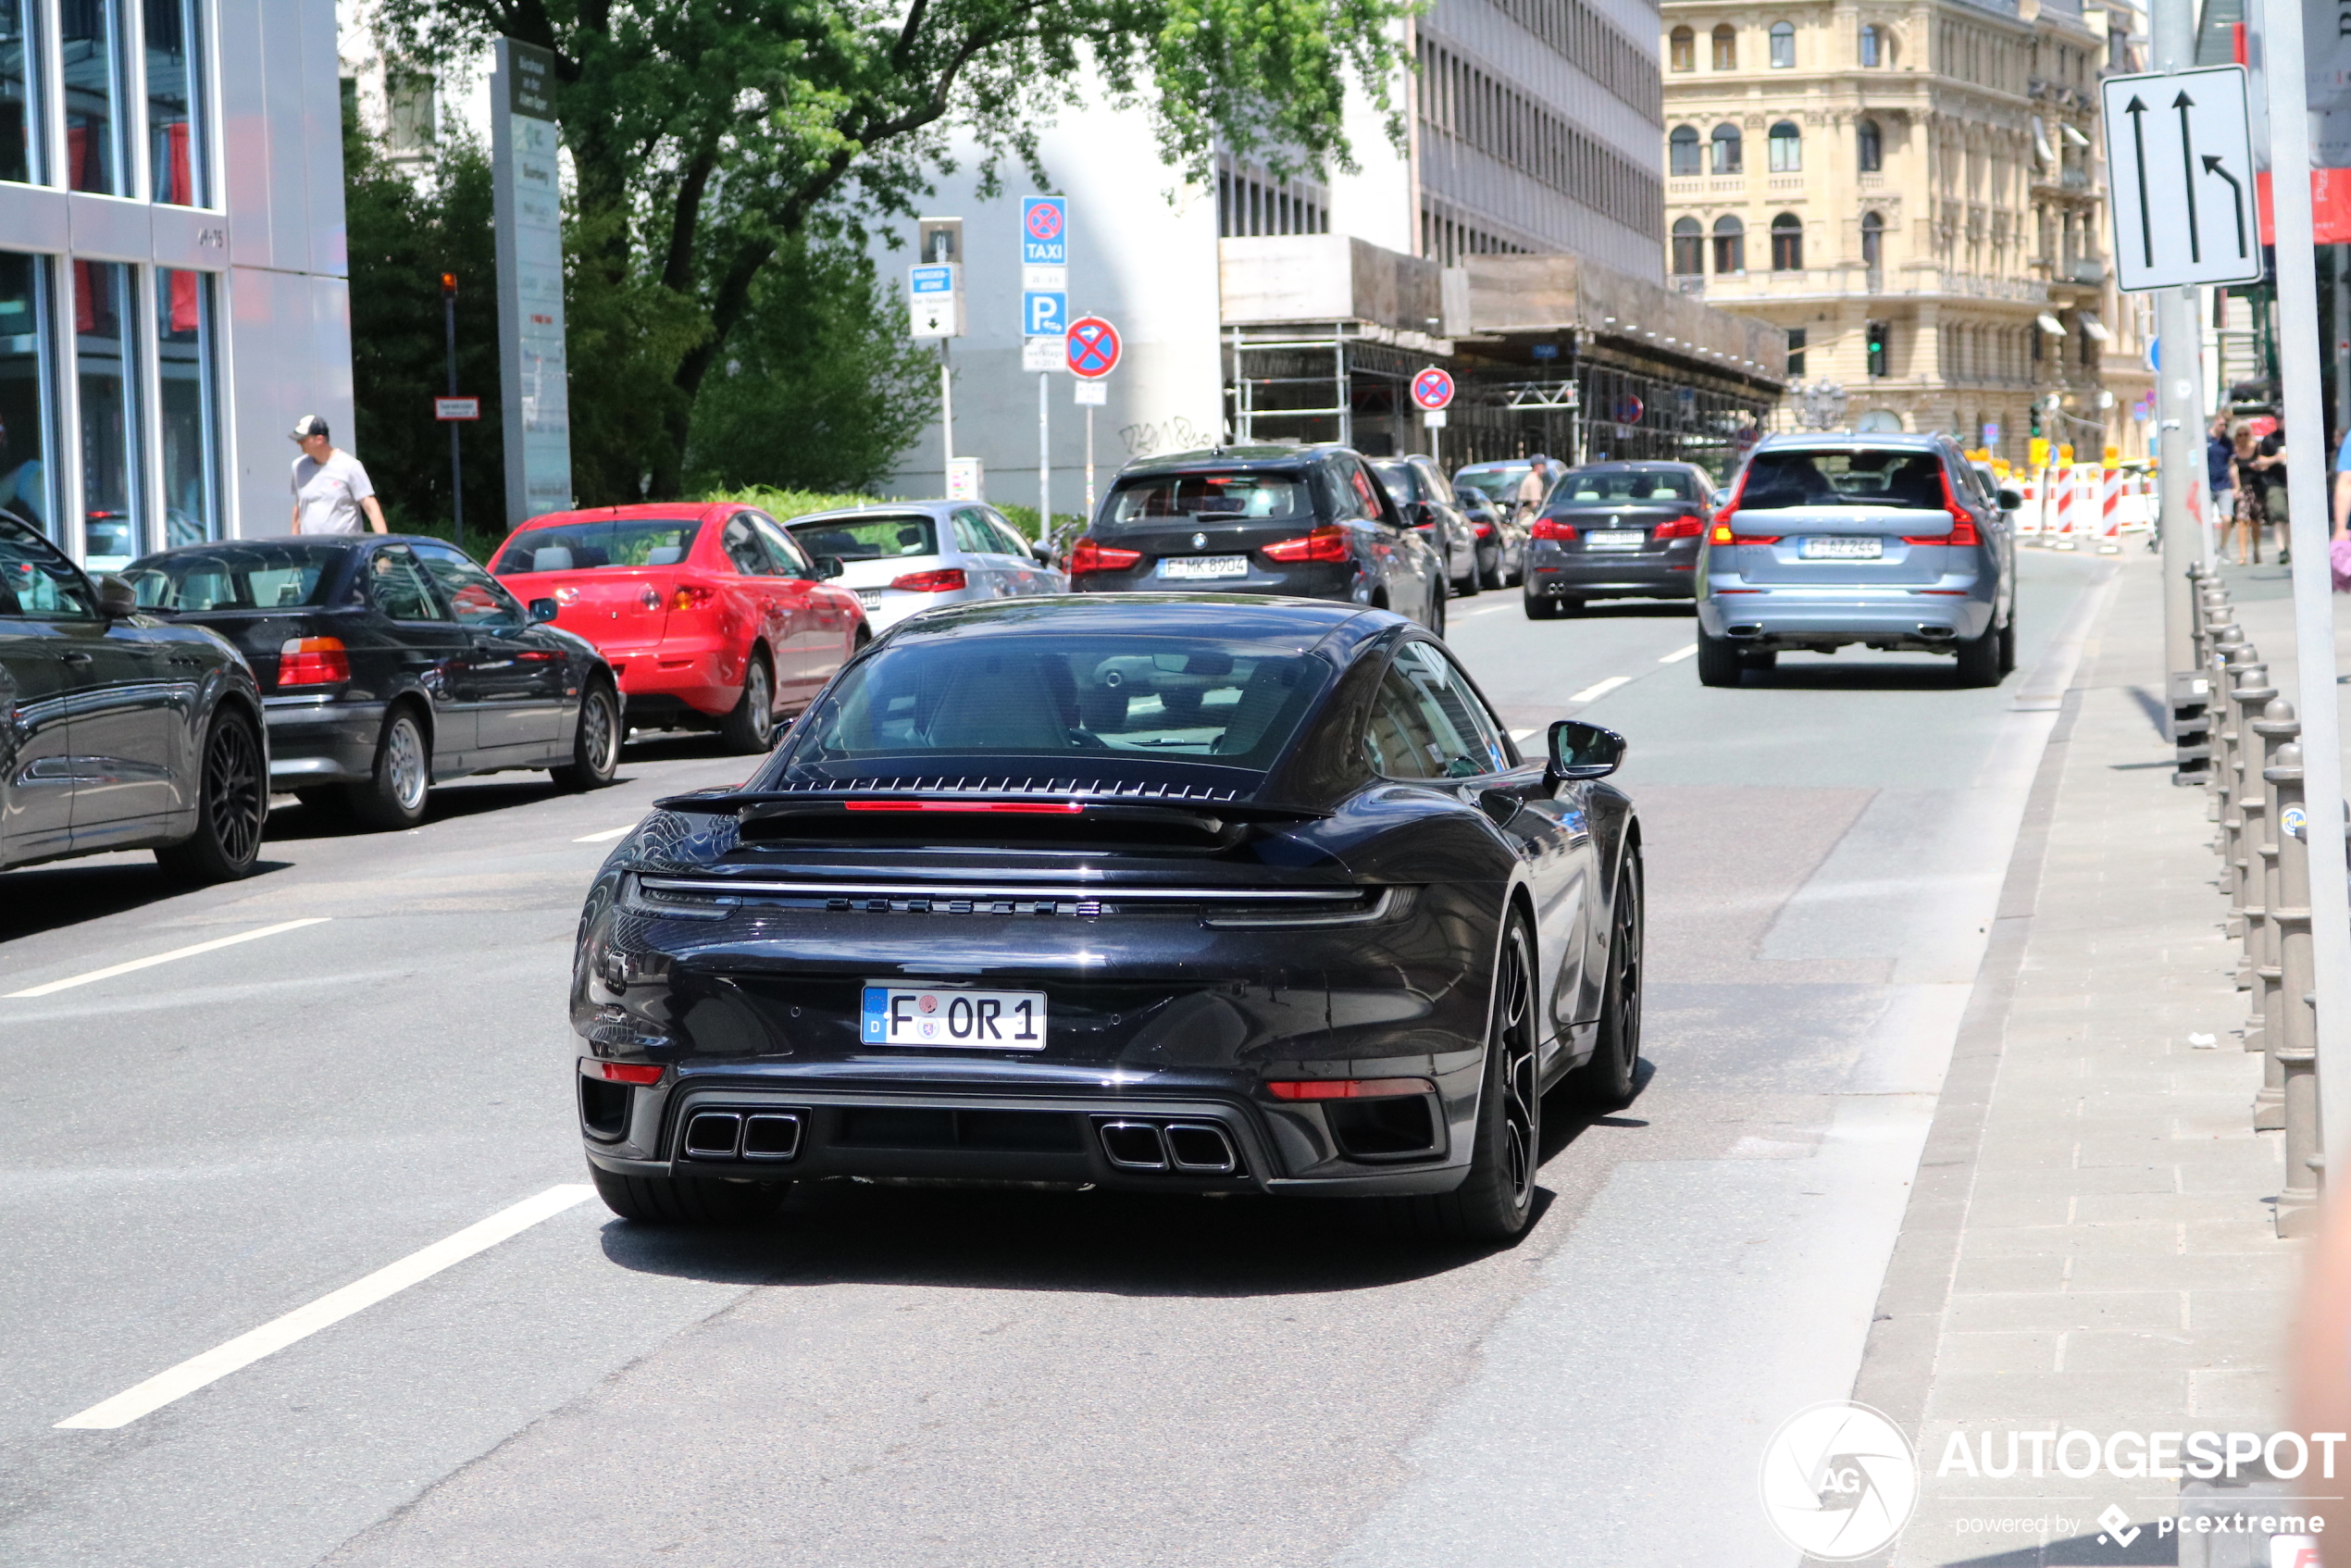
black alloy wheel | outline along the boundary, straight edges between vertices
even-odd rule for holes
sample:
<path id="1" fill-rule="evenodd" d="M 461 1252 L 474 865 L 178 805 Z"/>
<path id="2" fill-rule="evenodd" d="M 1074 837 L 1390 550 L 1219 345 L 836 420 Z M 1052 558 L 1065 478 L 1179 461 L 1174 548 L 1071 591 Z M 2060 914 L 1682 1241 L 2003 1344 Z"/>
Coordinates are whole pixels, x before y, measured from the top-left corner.
<path id="1" fill-rule="evenodd" d="M 591 679 L 583 692 L 576 724 L 572 763 L 549 770 L 555 782 L 566 789 L 582 791 L 611 785 L 616 774 L 621 745 L 621 729 L 616 698 L 611 689 L 600 679 Z"/>
<path id="2" fill-rule="evenodd" d="M 1524 919 L 1514 914 L 1508 919 L 1497 964 L 1488 1048 L 1469 1170 L 1461 1185 L 1450 1192 L 1384 1199 L 1397 1228 L 1426 1238 L 1455 1241 L 1510 1242 L 1523 1235 L 1531 1222 L 1540 1151 L 1540 1097 L 1537 1091 L 1536 968 L 1532 942 Z"/>
<path id="3" fill-rule="evenodd" d="M 1728 639 L 1710 636 L 1701 627 L 1697 635 L 1698 651 L 1695 661 L 1700 684 L 1709 687 L 1735 687 L 1741 684 L 1746 666 L 1738 647 Z"/>
<path id="4" fill-rule="evenodd" d="M 753 651 L 746 673 L 742 693 L 736 706 L 727 715 L 721 725 L 722 738 L 730 750 L 739 753 L 764 753 L 772 747 L 777 732 L 774 711 L 775 691 L 774 678 L 764 648 Z"/>
<path id="5" fill-rule="evenodd" d="M 388 716 L 380 735 L 369 780 L 347 787 L 344 797 L 353 814 L 365 828 L 380 830 L 404 829 L 416 826 L 425 815 L 430 787 L 430 747 L 415 709 L 403 704 Z"/>
<path id="6" fill-rule="evenodd" d="M 239 879 L 250 874 L 257 859 L 267 814 L 267 789 L 260 744 L 251 721 L 239 712 L 222 711 L 215 714 L 205 742 L 195 831 L 186 840 L 156 850 L 156 859 L 168 872 L 192 881 L 213 882 Z"/>
<path id="7" fill-rule="evenodd" d="M 789 1195 L 791 1182 L 731 1181 L 718 1178 L 615 1175 L 591 1164 L 591 1177 L 600 1198 L 618 1217 L 643 1224 L 678 1226 L 719 1226 L 753 1224 L 772 1217 Z"/>
<path id="8" fill-rule="evenodd" d="M 1635 1097 L 1641 1039 L 1644 970 L 1644 877 L 1637 848 L 1627 849 L 1611 913 L 1608 965 L 1594 1054 L 1568 1079 L 1576 1103 L 1602 1113 L 1623 1109 Z"/>

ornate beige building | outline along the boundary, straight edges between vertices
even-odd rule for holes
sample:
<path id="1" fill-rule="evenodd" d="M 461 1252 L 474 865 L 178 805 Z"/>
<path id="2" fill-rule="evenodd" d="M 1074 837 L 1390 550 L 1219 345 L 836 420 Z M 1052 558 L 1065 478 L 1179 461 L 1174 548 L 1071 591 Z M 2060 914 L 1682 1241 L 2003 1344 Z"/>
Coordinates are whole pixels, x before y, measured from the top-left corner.
<path id="1" fill-rule="evenodd" d="M 1977 5 L 1956 0 L 1664 0 L 1668 266 L 1673 284 L 1721 307 L 1762 317 L 1790 331 L 1789 392 L 1777 422 L 1947 431 L 2021 463 L 2036 430 L 2087 452 L 2104 442 L 2144 456 L 2154 434 L 2143 305 L 2111 288 L 2097 115 L 2097 79 L 2144 57 L 2135 11 L 2074 0 Z"/>

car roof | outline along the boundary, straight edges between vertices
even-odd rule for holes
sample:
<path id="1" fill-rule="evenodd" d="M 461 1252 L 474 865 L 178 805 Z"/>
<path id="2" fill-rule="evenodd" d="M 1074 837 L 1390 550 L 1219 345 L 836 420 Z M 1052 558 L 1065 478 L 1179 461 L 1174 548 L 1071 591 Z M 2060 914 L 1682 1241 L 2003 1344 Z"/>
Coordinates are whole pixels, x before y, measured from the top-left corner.
<path id="1" fill-rule="evenodd" d="M 641 503 L 603 507 L 577 509 L 537 515 L 509 531 L 516 534 L 530 529 L 603 521 L 638 519 L 676 520 L 688 516 L 699 522 L 737 510 L 758 510 L 751 503 L 680 501 L 665 503 Z"/>
<path id="2" fill-rule="evenodd" d="M 1858 447 L 1936 452 L 1944 452 L 1947 437 L 1935 432 L 1858 432 L 1849 430 L 1803 433 L 1778 433 L 1767 435 L 1757 444 L 1755 451 L 1782 450 L 1837 451 Z"/>
<path id="3" fill-rule="evenodd" d="M 1688 471 L 1697 466 L 1676 460 L 1620 460 L 1577 465 L 1570 469 L 1571 473 L 1619 471 Z"/>
<path id="4" fill-rule="evenodd" d="M 958 508 L 987 504 L 978 502 L 927 499 L 877 501 L 864 506 L 834 509 L 802 514 L 783 520 L 783 527 L 796 529 L 808 523 L 873 520 L 894 516 L 922 516 L 935 522 L 945 520 L 947 514 Z"/>
<path id="5" fill-rule="evenodd" d="M 961 640 L 1003 635 L 1118 633 L 1126 635 L 1218 638 L 1237 641 L 1293 644 L 1301 649 L 1332 642 L 1347 647 L 1406 621 L 1390 612 L 1342 602 L 1243 594 L 1169 593 L 1102 593 L 1039 596 L 975 603 L 928 611 L 900 624 L 887 635 L 890 643 L 951 636 Z"/>
<path id="6" fill-rule="evenodd" d="M 167 546 L 141 556 L 141 561 L 176 554 L 258 545 L 308 547 L 333 550 L 353 551 L 388 543 L 428 543 L 464 551 L 450 541 L 431 536 L 366 531 L 347 534 L 266 535 L 194 541 Z"/>
<path id="7" fill-rule="evenodd" d="M 1238 445 L 1201 449 L 1138 459 L 1123 467 L 1118 478 L 1194 471 L 1263 468 L 1272 470 L 1301 467 L 1335 454 L 1356 454 L 1351 448 L 1331 443 L 1303 445 Z"/>

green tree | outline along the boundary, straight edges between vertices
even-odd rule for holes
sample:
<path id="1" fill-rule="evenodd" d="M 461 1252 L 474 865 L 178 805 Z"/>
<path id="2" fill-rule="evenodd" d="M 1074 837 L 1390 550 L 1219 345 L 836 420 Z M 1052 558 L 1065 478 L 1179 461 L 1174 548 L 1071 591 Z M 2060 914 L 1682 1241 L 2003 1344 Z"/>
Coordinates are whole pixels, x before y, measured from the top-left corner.
<path id="1" fill-rule="evenodd" d="M 959 138 L 976 148 L 983 193 L 1014 162 L 1050 189 L 1037 156 L 1036 128 L 1069 99 L 1090 65 L 1116 104 L 1151 115 L 1163 158 L 1192 176 L 1204 175 L 1218 144 L 1284 171 L 1351 164 L 1340 118 L 1350 76 L 1397 128 L 1387 86 L 1404 62 L 1398 24 L 1415 0 L 378 0 L 377 25 L 405 56 L 447 64 L 502 33 L 551 48 L 557 57 L 557 109 L 577 180 L 569 282 L 577 486 L 608 499 L 675 495 L 684 487 L 699 399 L 728 361 L 743 362 L 735 339 L 772 291 L 762 288 L 772 268 L 839 234 L 861 242 L 866 222 L 909 215 Z M 594 442 L 582 442 L 580 410 L 614 394 Z"/>

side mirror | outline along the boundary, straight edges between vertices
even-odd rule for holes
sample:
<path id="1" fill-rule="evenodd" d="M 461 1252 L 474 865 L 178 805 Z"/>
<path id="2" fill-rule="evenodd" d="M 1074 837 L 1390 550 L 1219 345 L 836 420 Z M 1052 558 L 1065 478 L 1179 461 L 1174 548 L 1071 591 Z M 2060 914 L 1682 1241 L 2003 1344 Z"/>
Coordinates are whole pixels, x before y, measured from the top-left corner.
<path id="1" fill-rule="evenodd" d="M 126 618 L 138 613 L 141 609 L 135 590 L 124 579 L 113 574 L 106 574 L 99 577 L 96 583 L 101 610 L 108 618 Z"/>
<path id="2" fill-rule="evenodd" d="M 1624 738 L 1613 731 L 1577 720 L 1555 721 L 1549 728 L 1548 772 L 1555 779 L 1586 779 L 1603 778 L 1618 769 L 1628 748 Z"/>
<path id="3" fill-rule="evenodd" d="M 1718 510 L 1726 505 L 1731 497 L 1731 491 L 1727 488 L 1717 488 L 1711 493 L 1710 500 L 1710 509 Z"/>
<path id="4" fill-rule="evenodd" d="M 829 580 L 840 578 L 845 571 L 845 565 L 840 557 L 830 555 L 820 555 L 813 558 L 815 580 Z"/>
<path id="5" fill-rule="evenodd" d="M 1056 560 L 1055 553 L 1046 541 L 1041 540 L 1029 542 L 1029 554 L 1039 565 L 1053 566 Z"/>
<path id="6" fill-rule="evenodd" d="M 2013 511 L 2021 506 L 2022 499 L 2019 492 L 2012 489 L 2004 487 L 1998 490 L 1996 493 L 1998 504 L 2003 510 Z"/>
<path id="7" fill-rule="evenodd" d="M 1432 504 L 1422 500 L 1405 504 L 1401 509 L 1409 526 L 1416 528 L 1427 528 L 1433 526 L 1437 520 L 1437 512 Z"/>
<path id="8" fill-rule="evenodd" d="M 552 623 L 558 617 L 560 608 L 558 601 L 551 597 L 541 597 L 529 601 L 527 611 L 527 624 L 537 625 Z"/>

